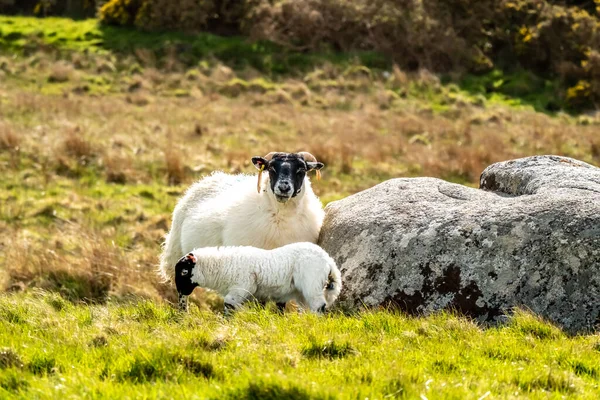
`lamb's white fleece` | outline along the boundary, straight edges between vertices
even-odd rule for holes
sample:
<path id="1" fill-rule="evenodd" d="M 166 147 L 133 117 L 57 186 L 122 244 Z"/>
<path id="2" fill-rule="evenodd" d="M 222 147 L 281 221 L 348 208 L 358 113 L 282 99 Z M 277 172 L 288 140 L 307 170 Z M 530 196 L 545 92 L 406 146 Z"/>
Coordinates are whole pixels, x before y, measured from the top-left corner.
<path id="1" fill-rule="evenodd" d="M 337 299 L 342 287 L 340 272 L 332 258 L 320 247 L 312 243 L 302 242 L 291 244 L 271 250 L 267 250 L 246 246 L 210 247 L 195 249 L 191 252 L 196 259 L 196 264 L 192 271 L 191 281 L 203 287 L 215 290 L 225 297 L 225 304 L 237 308 L 245 301 L 252 298 L 263 301 L 272 300 L 282 303 L 293 300 L 315 312 L 323 311 L 325 306 L 329 307 Z"/>

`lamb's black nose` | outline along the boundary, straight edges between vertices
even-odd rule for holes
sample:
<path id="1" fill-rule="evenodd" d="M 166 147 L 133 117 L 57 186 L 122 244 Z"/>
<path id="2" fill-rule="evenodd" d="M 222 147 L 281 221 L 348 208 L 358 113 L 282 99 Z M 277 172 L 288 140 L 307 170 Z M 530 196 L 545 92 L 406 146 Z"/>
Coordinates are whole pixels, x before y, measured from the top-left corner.
<path id="1" fill-rule="evenodd" d="M 188 254 L 182 257 L 178 262 L 178 264 L 183 263 L 190 264 L 194 265 L 196 263 L 196 259 L 193 253 L 188 253 Z"/>

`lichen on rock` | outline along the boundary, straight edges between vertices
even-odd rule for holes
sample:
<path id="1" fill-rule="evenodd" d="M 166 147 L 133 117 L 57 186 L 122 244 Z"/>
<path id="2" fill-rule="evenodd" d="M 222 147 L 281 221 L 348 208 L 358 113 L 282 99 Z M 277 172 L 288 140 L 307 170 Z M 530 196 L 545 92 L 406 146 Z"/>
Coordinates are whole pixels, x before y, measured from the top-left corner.
<path id="1" fill-rule="evenodd" d="M 327 206 L 319 244 L 339 263 L 345 286 L 339 302 L 343 308 L 356 309 L 364 307 L 393 306 L 412 314 L 424 314 L 443 309 L 453 309 L 486 322 L 496 322 L 514 306 L 527 307 L 573 332 L 593 328 L 600 320 L 600 169 L 574 159 L 555 156 L 537 156 L 493 164 L 482 173 L 480 190 L 430 178 L 393 179 Z"/>

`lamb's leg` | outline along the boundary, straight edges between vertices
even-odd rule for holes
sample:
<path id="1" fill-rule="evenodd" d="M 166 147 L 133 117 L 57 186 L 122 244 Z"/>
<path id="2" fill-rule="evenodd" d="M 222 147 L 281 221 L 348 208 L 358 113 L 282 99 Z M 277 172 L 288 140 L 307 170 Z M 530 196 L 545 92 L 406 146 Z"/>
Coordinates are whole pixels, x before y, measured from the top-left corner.
<path id="1" fill-rule="evenodd" d="M 247 299 L 254 292 L 247 288 L 238 287 L 231 289 L 224 299 L 224 315 L 231 315 L 232 311 L 239 309 Z"/>
<path id="2" fill-rule="evenodd" d="M 318 314 L 322 314 L 325 312 L 326 304 L 325 297 L 323 294 L 319 294 L 321 295 L 317 296 L 307 299 L 311 311 Z"/>
<path id="3" fill-rule="evenodd" d="M 231 304 L 232 303 L 225 302 L 224 305 L 224 315 L 227 317 L 231 316 L 235 310 L 236 308 L 237 307 Z"/>
<path id="4" fill-rule="evenodd" d="M 179 293 L 178 306 L 180 311 L 184 312 L 188 312 L 188 298 L 189 296 Z"/>

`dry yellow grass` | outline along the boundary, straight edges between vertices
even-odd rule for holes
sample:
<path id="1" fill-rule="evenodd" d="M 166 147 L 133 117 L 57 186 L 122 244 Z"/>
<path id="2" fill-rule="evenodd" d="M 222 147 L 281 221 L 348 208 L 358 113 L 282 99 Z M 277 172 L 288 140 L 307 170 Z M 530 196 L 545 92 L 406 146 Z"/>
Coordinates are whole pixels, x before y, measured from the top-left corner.
<path id="1" fill-rule="evenodd" d="M 53 65 L 49 74 L 48 79 L 49 82 L 58 83 L 63 83 L 68 81 L 72 78 L 74 73 L 74 69 L 72 64 L 61 61 Z M 73 61 L 76 62 L 76 60 Z"/>
<path id="2" fill-rule="evenodd" d="M 170 144 L 172 143 L 167 143 L 167 146 L 164 152 L 165 158 L 167 180 L 170 185 L 178 185 L 184 182 L 186 174 L 184 167 L 184 155 L 175 147 Z"/>
<path id="3" fill-rule="evenodd" d="M 388 79 L 345 74 L 330 65 L 307 74 L 303 79 L 293 78 L 272 82 L 260 80 L 255 71 L 237 72 L 218 64 L 207 70 L 169 73 L 158 69 L 147 69 L 135 77 L 108 71 L 85 78 L 85 72 L 111 61 L 81 57 L 73 61 L 81 75 L 95 86 L 86 92 L 76 91 L 77 82 L 33 86 L 9 79 L 1 91 L 3 122 L 0 128 L 0 172 L 4 178 L 0 192 L 0 230 L 8 233 L 0 242 L 0 267 L 5 288 L 19 289 L 30 285 L 51 288 L 77 300 L 91 298 L 94 302 L 106 295 L 138 294 L 149 298 L 173 298 L 172 289 L 157 280 L 154 270 L 173 207 L 187 185 L 214 170 L 253 173 L 250 157 L 274 151 L 309 151 L 326 164 L 322 180 L 312 186 L 325 204 L 393 177 L 432 176 L 476 186 L 482 170 L 492 162 L 537 154 L 561 154 L 600 164 L 600 118 L 596 116 L 550 116 L 497 103 L 462 98 L 464 93 L 447 93 L 436 77 L 426 72 L 409 75 L 396 68 Z M 52 65 L 40 63 L 36 72 L 45 77 Z M 235 96 L 224 95 L 223 87 L 237 87 Z M 144 106 L 132 96 L 144 97 Z"/>
<path id="4" fill-rule="evenodd" d="M 18 150 L 20 142 L 20 138 L 14 131 L 4 124 L 0 124 L 0 151 L 14 151 Z"/>

